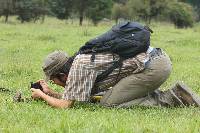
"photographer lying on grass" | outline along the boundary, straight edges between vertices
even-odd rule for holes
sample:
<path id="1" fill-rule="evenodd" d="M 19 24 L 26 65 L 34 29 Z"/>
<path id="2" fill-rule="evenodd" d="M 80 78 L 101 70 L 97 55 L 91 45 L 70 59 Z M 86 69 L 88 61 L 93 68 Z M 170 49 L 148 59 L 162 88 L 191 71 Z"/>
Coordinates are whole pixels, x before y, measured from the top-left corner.
<path id="1" fill-rule="evenodd" d="M 200 104 L 199 98 L 182 84 L 178 83 L 171 89 L 163 92 L 157 89 L 167 80 L 171 72 L 171 62 L 167 54 L 162 49 L 150 47 L 150 36 L 153 31 L 148 27 L 135 22 L 125 22 L 113 26 L 109 31 L 85 43 L 85 45 L 81 47 L 77 53 L 73 58 L 69 58 L 65 52 L 61 51 L 56 51 L 48 55 L 44 62 L 43 70 L 48 80 L 52 81 L 56 84 L 65 88 L 65 92 L 61 95 L 53 91 L 48 87 L 46 82 L 42 80 L 39 82 L 43 88 L 43 92 L 38 89 L 32 89 L 32 98 L 42 98 L 51 106 L 62 108 L 67 108 L 73 106 L 74 101 L 79 101 L 88 102 L 92 100 L 93 96 L 103 93 L 100 103 L 101 105 L 109 107 L 129 107 L 134 105 L 153 106 L 168 106 L 191 105 L 199 106 Z"/>

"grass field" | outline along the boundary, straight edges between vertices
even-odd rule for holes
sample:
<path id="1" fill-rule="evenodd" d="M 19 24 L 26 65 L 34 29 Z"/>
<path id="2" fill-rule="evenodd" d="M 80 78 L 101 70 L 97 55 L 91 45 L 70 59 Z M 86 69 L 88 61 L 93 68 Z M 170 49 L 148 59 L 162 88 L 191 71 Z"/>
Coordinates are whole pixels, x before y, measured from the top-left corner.
<path id="1" fill-rule="evenodd" d="M 129 109 L 109 109 L 91 104 L 77 104 L 74 108 L 65 110 L 52 108 L 42 102 L 33 101 L 28 103 L 13 103 L 11 94 L 0 93 L 0 132 L 6 133 L 39 132 L 67 132 L 71 133 L 75 132 L 82 133 L 115 133 L 150 132 L 169 133 L 174 132 L 187 133 L 200 132 L 200 109 L 192 107 L 182 108 L 150 108 L 136 107 Z M 44 24 L 37 24 L 29 23 L 23 24 L 13 23 L 5 24 L 0 22 L 0 87 L 12 88 L 14 90 L 20 89 L 26 97 L 30 96 L 30 92 L 28 88 L 30 81 L 35 81 L 43 77 L 41 67 L 44 57 L 49 53 L 58 49 L 65 50 L 71 55 L 85 42 L 89 39 L 94 37 L 104 32 L 110 28 L 111 24 L 102 24 L 96 27 L 86 24 L 82 28 L 74 24 L 71 25 L 64 22 L 52 19 L 48 19 Z M 150 26 L 154 31 L 151 43 L 153 47 L 161 47 L 170 55 L 173 65 L 173 71 L 169 79 L 160 87 L 165 90 L 169 88 L 178 80 L 182 80 L 196 92 L 200 95 L 200 25 L 197 24 L 194 28 L 188 29 L 175 29 L 172 25 L 165 23 L 155 23 Z M 61 92 L 61 88 L 51 85 L 52 87 Z"/>

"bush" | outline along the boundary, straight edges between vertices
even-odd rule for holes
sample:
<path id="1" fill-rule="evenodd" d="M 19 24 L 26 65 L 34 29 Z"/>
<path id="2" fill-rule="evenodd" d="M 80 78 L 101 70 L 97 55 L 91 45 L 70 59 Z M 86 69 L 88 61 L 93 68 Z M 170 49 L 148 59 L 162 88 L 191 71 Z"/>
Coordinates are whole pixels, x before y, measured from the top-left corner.
<path id="1" fill-rule="evenodd" d="M 172 21 L 174 23 L 177 28 L 183 28 L 192 27 L 194 23 L 194 14 L 192 6 L 191 6 L 188 4 L 181 2 L 173 2 L 168 5 L 168 9 L 167 14 L 171 22 Z"/>
<path id="2" fill-rule="evenodd" d="M 110 18 L 111 13 L 111 9 L 113 5 L 112 0 L 92 0 L 90 3 L 90 7 L 88 7 L 88 10 L 87 15 L 89 18 L 90 19 L 91 19 L 94 25 L 97 25 L 99 21 L 103 19 L 104 18 Z"/>
<path id="3" fill-rule="evenodd" d="M 112 9 L 112 17 L 115 21 L 117 23 L 119 22 L 117 21 L 121 18 L 125 19 L 129 19 L 131 17 L 129 15 L 127 6 L 120 4 L 116 3 L 116 5 L 115 3 Z"/>
<path id="4" fill-rule="evenodd" d="M 36 0 L 18 0 L 16 4 L 16 9 L 18 17 L 18 18 L 22 23 L 24 22 L 28 22 L 32 21 L 36 22 L 38 20 L 46 14 L 48 13 L 48 11 L 43 2 L 44 1 Z"/>
<path id="5" fill-rule="evenodd" d="M 33 7 L 32 6 L 32 2 L 30 1 L 21 0 L 17 2 L 17 9 L 18 19 L 23 23 L 24 22 L 28 22 L 32 20 L 31 12 L 32 12 Z"/>

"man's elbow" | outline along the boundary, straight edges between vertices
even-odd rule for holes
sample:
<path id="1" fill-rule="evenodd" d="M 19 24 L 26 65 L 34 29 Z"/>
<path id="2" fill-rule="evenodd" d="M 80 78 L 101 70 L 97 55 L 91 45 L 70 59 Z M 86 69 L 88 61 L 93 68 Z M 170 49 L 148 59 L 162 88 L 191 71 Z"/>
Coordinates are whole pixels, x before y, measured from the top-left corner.
<path id="1" fill-rule="evenodd" d="M 59 108 L 63 108 L 64 109 L 73 107 L 74 103 L 74 101 L 72 101 L 66 100 L 68 101 L 64 100 L 63 101 L 59 106 Z"/>

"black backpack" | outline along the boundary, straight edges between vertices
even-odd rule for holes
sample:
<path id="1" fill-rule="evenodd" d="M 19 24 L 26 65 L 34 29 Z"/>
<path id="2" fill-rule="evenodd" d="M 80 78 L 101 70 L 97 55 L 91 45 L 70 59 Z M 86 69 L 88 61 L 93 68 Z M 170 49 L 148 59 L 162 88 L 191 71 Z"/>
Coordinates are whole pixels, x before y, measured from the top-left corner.
<path id="1" fill-rule="evenodd" d="M 91 53 L 95 53 L 110 52 L 116 54 L 125 59 L 132 57 L 142 52 L 145 52 L 148 48 L 150 44 L 150 32 L 152 32 L 153 31 L 149 28 L 145 26 L 143 26 L 136 22 L 127 22 L 119 24 L 118 24 L 114 26 L 107 32 L 85 43 L 85 45 L 80 48 L 79 52 L 80 54 L 85 53 L 83 54 Z"/>
<path id="2" fill-rule="evenodd" d="M 154 33 L 151 29 L 146 26 L 142 26 L 142 25 L 136 22 L 123 22 L 125 23 L 118 24 L 112 27 L 110 30 L 103 34 L 85 43 L 85 45 L 80 48 L 78 52 L 78 54 L 92 54 L 91 58 L 91 62 L 95 60 L 95 54 L 97 53 L 110 52 L 110 53 L 119 55 L 120 59 L 116 61 L 113 62 L 113 66 L 109 68 L 100 75 L 99 74 L 95 82 L 98 82 L 104 79 L 116 68 L 121 68 L 123 60 L 133 57 L 142 52 L 146 52 L 150 45 L 150 33 Z"/>

